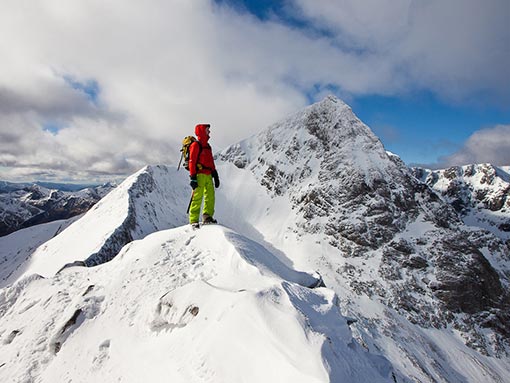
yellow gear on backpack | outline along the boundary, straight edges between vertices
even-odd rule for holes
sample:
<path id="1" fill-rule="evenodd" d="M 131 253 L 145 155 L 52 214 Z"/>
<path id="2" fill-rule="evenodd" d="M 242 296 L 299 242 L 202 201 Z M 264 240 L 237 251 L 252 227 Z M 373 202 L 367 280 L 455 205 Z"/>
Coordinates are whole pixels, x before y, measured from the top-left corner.
<path id="1" fill-rule="evenodd" d="M 177 170 L 179 170 L 181 162 L 184 158 L 184 162 L 183 165 L 186 170 L 189 170 L 189 156 L 190 148 L 191 144 L 199 141 L 193 136 L 187 136 L 182 140 L 181 157 Z M 202 169 L 202 165 L 198 164 L 197 165 L 197 169 Z M 200 144 L 200 148 L 201 150 L 201 146 Z"/>

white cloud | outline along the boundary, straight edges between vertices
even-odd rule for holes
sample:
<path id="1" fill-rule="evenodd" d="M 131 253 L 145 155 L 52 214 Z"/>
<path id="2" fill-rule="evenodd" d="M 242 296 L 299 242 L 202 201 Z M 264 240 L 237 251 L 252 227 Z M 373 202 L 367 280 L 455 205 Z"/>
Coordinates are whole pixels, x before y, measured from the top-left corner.
<path id="1" fill-rule="evenodd" d="M 4 166 L 1 176 L 15 177 L 15 169 L 7 171 L 6 167 L 18 168 L 20 177 L 27 177 L 27 169 L 50 170 L 94 175 L 98 172 L 127 174 L 150 162 L 177 162 L 181 137 L 193 132 L 194 124 L 207 121 L 213 125 L 213 144 L 218 148 L 245 137 L 305 104 L 305 98 L 295 89 L 270 78 L 262 82 L 255 62 L 249 62 L 244 44 L 253 45 L 250 41 L 234 40 L 235 46 L 229 46 L 228 36 L 235 32 L 230 18 L 239 17 L 231 13 L 215 12 L 208 1 L 149 1 L 145 2 L 121 1 L 37 1 L 5 1 L 0 18 L 0 53 L 4 59 L 0 63 L 0 165 Z M 67 75 L 80 82 L 95 80 L 100 88 L 98 103 L 92 102 L 83 91 L 70 86 Z M 229 67 L 230 61 L 252 65 L 258 79 Z M 66 127 L 55 134 L 44 133 L 43 126 L 49 122 Z M 257 29 L 248 27 L 247 38 L 254 38 Z M 243 75 L 235 79 L 236 73 Z"/>
<path id="2" fill-rule="evenodd" d="M 333 34 L 336 41 L 346 48 L 367 52 L 372 56 L 373 64 L 390 67 L 382 75 L 390 76 L 388 83 L 395 82 L 395 88 L 387 87 L 387 91 L 392 92 L 400 88 L 412 90 L 420 87 L 436 93 L 440 98 L 460 102 L 479 94 L 506 102 L 510 101 L 510 77 L 507 69 L 510 65 L 510 30 L 507 25 L 510 14 L 510 3 L 506 0 L 430 0 L 426 1 L 408 0 L 339 0 L 335 1 L 325 0 L 294 0 L 302 18 L 324 26 Z"/>
<path id="3" fill-rule="evenodd" d="M 469 164 L 482 163 L 490 163 L 497 166 L 506 166 L 510 165 L 510 125 L 500 125 L 493 127 L 480 130 L 471 135 L 460 150 L 452 155 L 441 159 L 440 167 Z"/>
<path id="4" fill-rule="evenodd" d="M 488 36 L 500 36 L 497 28 L 489 32 L 485 18 L 493 15 L 489 5 L 476 12 L 482 20 L 474 24 L 474 2 L 458 9 L 470 24 L 451 38 L 445 25 L 458 19 L 441 18 L 438 31 L 444 31 L 448 44 L 434 44 L 439 32 L 432 38 L 426 34 L 428 23 L 436 13 L 454 11 L 452 5 L 439 9 L 437 0 L 421 11 L 407 1 L 370 2 L 368 6 L 358 7 L 359 2 L 343 1 L 340 8 L 326 8 L 331 2 L 316 0 L 314 13 L 303 5 L 302 17 L 319 21 L 337 34 L 335 38 L 315 36 L 275 20 L 264 22 L 208 0 L 89 1 L 67 0 L 7 0 L 2 2 L 0 19 L 0 178 L 29 178 L 30 174 L 92 178 L 107 175 L 128 174 L 147 163 L 177 163 L 181 138 L 192 132 L 196 122 L 212 123 L 212 146 L 218 149 L 254 133 L 306 104 L 308 91 L 335 86 L 346 94 L 394 93 L 411 88 L 413 83 L 458 95 L 481 90 L 473 70 L 487 69 L 479 76 L 488 86 L 501 87 L 493 78 L 500 74 L 508 56 L 504 41 L 487 44 Z M 66 80 L 67 76 L 78 82 L 96 81 L 100 90 L 98 100 L 93 100 Z M 473 52 L 467 55 L 468 47 L 450 46 L 461 39 L 462 32 L 473 29 Z M 485 55 L 502 63 L 488 70 Z M 57 132 L 43 131 L 48 123 L 64 128 Z M 469 61 L 469 66 L 449 58 L 458 55 Z"/>

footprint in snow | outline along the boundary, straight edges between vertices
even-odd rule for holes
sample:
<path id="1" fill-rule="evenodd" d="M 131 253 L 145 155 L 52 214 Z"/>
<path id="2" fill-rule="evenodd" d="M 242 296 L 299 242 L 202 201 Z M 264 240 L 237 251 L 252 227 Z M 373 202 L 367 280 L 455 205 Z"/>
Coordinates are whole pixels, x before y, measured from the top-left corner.
<path id="1" fill-rule="evenodd" d="M 184 244 L 186 246 L 188 246 L 195 237 L 194 235 L 190 237 L 189 237 Z"/>
<path id="2" fill-rule="evenodd" d="M 98 352 L 96 356 L 95 356 L 93 360 L 93 364 L 95 368 L 99 368 L 103 366 L 103 365 L 109 358 L 109 354 L 110 346 L 111 342 L 109 338 L 100 344 L 98 348 Z"/>

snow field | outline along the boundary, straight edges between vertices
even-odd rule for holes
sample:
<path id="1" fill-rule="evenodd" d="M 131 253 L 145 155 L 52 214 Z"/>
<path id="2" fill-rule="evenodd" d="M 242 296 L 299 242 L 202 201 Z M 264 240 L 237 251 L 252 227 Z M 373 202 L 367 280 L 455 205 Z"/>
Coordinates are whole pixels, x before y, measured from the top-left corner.
<path id="1" fill-rule="evenodd" d="M 261 246 L 226 228 L 216 225 L 194 231 L 187 227 L 161 231 L 128 244 L 112 262 L 92 268 L 74 267 L 64 270 L 51 279 L 29 277 L 0 292 L 0 313 L 4 313 L 0 327 L 0 336 L 4 343 L 0 350 L 0 380 L 53 382 L 58 381 L 87 382 L 93 381 L 110 382 L 167 382 L 333 382 L 390 381 L 391 367 L 385 359 L 368 354 L 354 342 L 349 329 L 337 306 L 337 296 L 326 288 L 310 289 L 298 283 L 315 281 L 314 276 L 291 270 L 268 254 Z"/>
<path id="2" fill-rule="evenodd" d="M 66 220 L 60 220 L 38 225 L 24 229 L 19 230 L 6 236 L 0 238 L 0 289 L 16 281 L 19 276 L 23 274 L 26 263 L 30 258 L 32 254 L 38 247 L 57 235 L 74 222 L 81 218 L 82 214 Z"/>

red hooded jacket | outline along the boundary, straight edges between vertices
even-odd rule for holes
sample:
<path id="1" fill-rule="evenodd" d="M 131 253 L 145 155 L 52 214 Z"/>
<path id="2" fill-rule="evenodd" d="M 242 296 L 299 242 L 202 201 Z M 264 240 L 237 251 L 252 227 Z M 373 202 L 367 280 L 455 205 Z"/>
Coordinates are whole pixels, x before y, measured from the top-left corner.
<path id="1" fill-rule="evenodd" d="M 189 166 L 190 176 L 194 176 L 198 173 L 207 174 L 211 174 L 215 167 L 211 146 L 208 144 L 209 136 L 205 130 L 210 126 L 205 124 L 200 124 L 195 126 L 195 134 L 199 142 L 192 143 L 190 147 Z"/>

